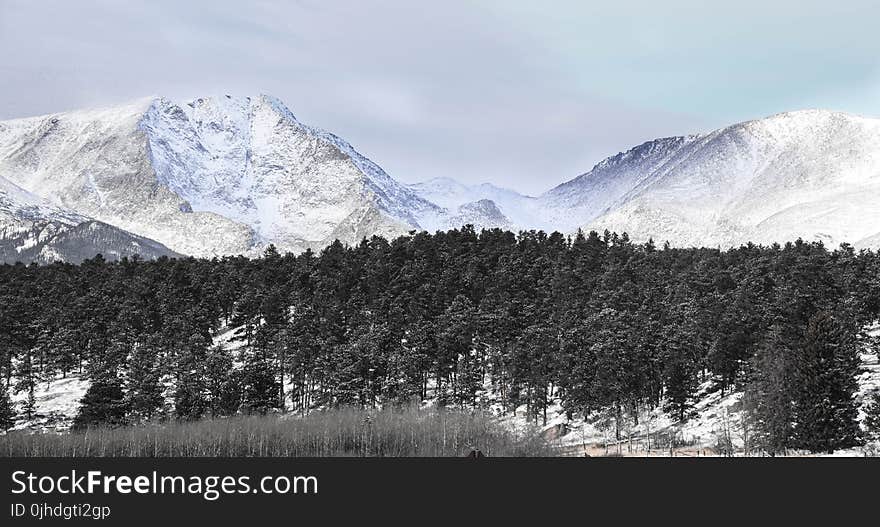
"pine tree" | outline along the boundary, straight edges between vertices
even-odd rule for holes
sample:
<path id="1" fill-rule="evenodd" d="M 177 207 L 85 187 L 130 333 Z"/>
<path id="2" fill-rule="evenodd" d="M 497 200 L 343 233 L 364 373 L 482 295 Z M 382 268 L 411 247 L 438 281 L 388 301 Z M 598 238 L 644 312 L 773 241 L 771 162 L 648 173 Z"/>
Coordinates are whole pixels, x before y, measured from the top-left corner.
<path id="1" fill-rule="evenodd" d="M 265 352 L 258 349 L 248 354 L 242 374 L 243 394 L 243 405 L 248 412 L 266 415 L 269 411 L 279 407 L 278 395 L 280 391 L 274 369 Z"/>
<path id="2" fill-rule="evenodd" d="M 79 358 L 76 351 L 76 332 L 66 325 L 61 327 L 53 334 L 49 343 L 49 355 L 52 361 L 49 368 L 60 373 L 65 377 L 77 367 Z"/>
<path id="3" fill-rule="evenodd" d="M 771 328 L 766 338 L 761 342 L 753 359 L 751 379 L 744 395 L 744 403 L 753 431 L 753 441 L 771 455 L 782 453 L 791 446 L 793 414 L 793 369 L 792 360 L 793 352 L 789 345 L 791 339 L 786 337 L 781 324 L 777 321 Z"/>
<path id="4" fill-rule="evenodd" d="M 160 366 L 156 347 L 147 342 L 138 346 L 132 356 L 129 366 L 126 387 L 126 406 L 131 415 L 133 421 L 149 420 L 159 414 L 164 403 L 163 388 L 161 381 L 162 370 Z"/>
<path id="5" fill-rule="evenodd" d="M 797 364 L 797 400 L 795 406 L 795 417 L 794 440 L 797 446 L 816 452 L 821 451 L 831 453 L 835 450 L 857 445 L 861 441 L 857 419 L 858 409 L 854 398 L 858 388 L 856 377 L 859 372 L 859 361 L 854 334 L 830 313 L 822 311 L 811 317 L 805 335 L 804 346 Z"/>
<path id="6" fill-rule="evenodd" d="M 724 310 L 719 318 L 714 340 L 708 355 L 708 360 L 712 370 L 721 378 L 719 383 L 723 393 L 734 386 L 744 372 L 745 366 L 750 358 L 754 354 L 756 345 L 755 338 L 760 335 L 759 319 L 760 315 L 760 307 L 755 305 L 750 290 L 744 286 L 742 291 L 731 293 L 735 300 L 726 303 Z M 724 302 L 729 296 L 721 297 Z"/>
<path id="7" fill-rule="evenodd" d="M 14 426 L 16 414 L 14 405 L 10 397 L 9 390 L 4 384 L 1 392 L 0 390 L 0 430 L 7 431 Z"/>
<path id="8" fill-rule="evenodd" d="M 472 302 L 463 295 L 457 295 L 443 314 L 440 320 L 441 331 L 438 336 L 438 353 L 436 369 L 439 380 L 447 380 L 448 390 L 441 393 L 439 399 L 440 404 L 445 404 L 449 401 L 463 405 L 472 403 L 475 391 L 480 388 L 474 385 L 473 359 L 475 327 L 475 311 Z"/>
<path id="9" fill-rule="evenodd" d="M 688 418 L 692 417 L 692 412 L 695 400 L 694 399 L 697 389 L 696 371 L 692 359 L 680 348 L 676 348 L 667 358 L 664 365 L 664 373 L 666 389 L 666 401 L 662 409 L 678 422 L 683 422 Z"/>
<path id="10" fill-rule="evenodd" d="M 212 346 L 208 351 L 205 363 L 205 387 L 208 399 L 208 409 L 212 417 L 235 415 L 241 403 L 241 388 L 232 358 L 228 352 L 220 346 Z"/>
<path id="11" fill-rule="evenodd" d="M 126 409 L 123 390 L 121 381 L 115 373 L 107 372 L 100 375 L 92 377 L 92 382 L 82 399 L 79 411 L 72 425 L 74 429 L 80 429 L 99 426 L 117 426 L 125 423 Z"/>
<path id="12" fill-rule="evenodd" d="M 316 361 L 321 352 L 321 320 L 317 315 L 318 311 L 312 303 L 300 298 L 291 309 L 292 315 L 284 334 L 285 340 L 284 344 L 288 350 L 286 365 L 292 383 L 290 397 L 294 410 L 305 414 L 311 406 L 313 393 L 312 386 L 314 382 L 316 370 Z"/>
<path id="13" fill-rule="evenodd" d="M 199 419 L 204 414 L 208 407 L 205 367 L 207 357 L 206 340 L 200 334 L 192 334 L 182 349 L 176 365 L 176 384 L 174 394 L 174 403 L 175 413 L 178 418 L 190 420 Z"/>
<path id="14" fill-rule="evenodd" d="M 16 374 L 17 378 L 17 382 L 15 386 L 15 393 L 26 392 L 26 398 L 22 408 L 22 412 L 28 421 L 33 419 L 36 408 L 35 392 L 38 381 L 38 377 L 33 360 L 31 349 L 27 349 L 18 366 Z"/>

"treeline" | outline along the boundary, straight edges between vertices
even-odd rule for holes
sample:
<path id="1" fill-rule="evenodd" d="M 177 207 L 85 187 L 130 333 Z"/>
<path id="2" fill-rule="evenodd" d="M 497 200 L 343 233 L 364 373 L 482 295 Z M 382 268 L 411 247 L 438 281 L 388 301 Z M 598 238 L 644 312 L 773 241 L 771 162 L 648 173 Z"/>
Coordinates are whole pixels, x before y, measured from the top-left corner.
<path id="1" fill-rule="evenodd" d="M 476 409 L 498 399 L 511 411 L 522 407 L 535 420 L 543 419 L 552 400 L 559 399 L 571 416 L 603 411 L 620 420 L 637 418 L 640 409 L 661 407 L 676 420 L 689 419 L 700 384 L 710 380 L 719 391 L 743 390 L 754 442 L 772 454 L 788 448 L 831 450 L 855 445 L 864 439 L 857 423 L 856 384 L 860 330 L 880 312 L 880 255 L 843 246 L 831 252 L 819 243 L 796 242 L 768 247 L 749 245 L 732 250 L 659 248 L 607 232 L 570 237 L 540 232 L 475 231 L 469 229 L 414 234 L 389 241 L 376 236 L 350 248 L 336 242 L 319 253 L 280 254 L 271 246 L 261 258 L 125 260 L 109 264 L 100 257 L 78 264 L 0 266 L 0 368 L 5 382 L 0 414 L 10 415 L 9 393 L 30 394 L 20 412 L 32 416 L 36 386 L 60 374 L 82 372 L 91 382 L 75 424 L 81 426 L 269 412 L 279 408 L 305 413 L 315 408 L 408 404 L 434 397 L 440 405 Z M 213 344 L 225 328 L 236 328 L 237 346 Z"/>

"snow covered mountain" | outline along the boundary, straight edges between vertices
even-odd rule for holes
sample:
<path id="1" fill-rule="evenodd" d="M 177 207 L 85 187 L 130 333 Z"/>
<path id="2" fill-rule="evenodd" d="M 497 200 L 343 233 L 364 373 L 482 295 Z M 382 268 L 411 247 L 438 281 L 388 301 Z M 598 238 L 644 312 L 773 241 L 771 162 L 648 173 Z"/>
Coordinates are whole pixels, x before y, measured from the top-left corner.
<path id="1" fill-rule="evenodd" d="M 796 239 L 821 240 L 832 246 L 844 241 L 860 246 L 880 247 L 880 203 L 873 198 L 880 189 L 880 121 L 819 110 L 788 113 L 735 125 L 703 135 L 657 139 L 602 161 L 590 171 L 535 198 L 489 184 L 465 185 L 445 177 L 411 185 L 400 184 L 338 136 L 303 124 L 277 99 L 263 95 L 256 97 L 210 97 L 179 104 L 163 98 L 148 98 L 112 108 L 78 111 L 0 122 L 0 177 L 6 178 L 6 213 L 0 219 L 3 232 L 23 232 L 27 210 L 40 211 L 46 222 L 59 226 L 95 221 L 154 244 L 157 254 L 165 250 L 196 256 L 259 253 L 269 242 L 287 251 L 318 249 L 337 239 L 350 244 L 374 234 L 392 237 L 413 230 L 450 229 L 469 223 L 477 228 L 534 229 L 572 233 L 579 228 L 628 232 L 634 240 L 668 241 L 674 245 L 730 246 L 749 241 L 764 243 Z"/>
<path id="2" fill-rule="evenodd" d="M 544 207 L 564 230 L 575 226 L 563 219 L 570 216 L 587 229 L 626 231 L 636 240 L 667 240 L 675 246 L 730 246 L 752 241 L 758 243 L 782 242 L 799 238 L 824 242 L 831 248 L 845 241 L 858 247 L 880 247 L 880 157 L 880 121 L 829 111 L 811 110 L 781 114 L 732 126 L 703 135 L 655 140 L 604 161 L 589 172 L 540 196 Z"/>
<path id="3" fill-rule="evenodd" d="M 0 123 L 0 175 L 57 205 L 161 243 L 178 252 L 198 256 L 254 253 L 270 242 L 285 250 L 299 251 L 309 247 L 320 248 L 336 239 L 351 243 L 373 234 L 393 236 L 411 229 L 439 227 L 445 212 L 399 183 L 337 136 L 302 124 L 278 100 L 268 96 L 240 98 L 226 97 L 203 98 L 180 105 L 163 98 L 151 98 L 112 108 L 71 112 Z"/>
<path id="4" fill-rule="evenodd" d="M 451 209 L 479 199 L 492 200 L 515 228 L 554 230 L 571 233 L 580 228 L 587 230 L 626 232 L 636 241 L 668 241 L 675 246 L 735 246 L 749 241 L 766 244 L 793 240 L 799 237 L 809 241 L 820 240 L 832 248 L 845 241 L 857 247 L 880 247 L 880 154 L 880 120 L 818 110 L 806 110 L 742 123 L 702 135 L 665 138 L 648 142 L 600 162 L 593 169 L 534 198 L 486 185 L 468 186 L 444 179 L 410 186 L 424 197 Z"/>
<path id="5" fill-rule="evenodd" d="M 126 256 L 138 255 L 144 258 L 178 255 L 157 242 L 131 234 L 115 227 L 93 220 L 55 206 L 0 177 L 0 263 L 49 263 L 53 261 L 64 261 L 76 263 L 100 253 L 108 260 L 114 260 Z"/>

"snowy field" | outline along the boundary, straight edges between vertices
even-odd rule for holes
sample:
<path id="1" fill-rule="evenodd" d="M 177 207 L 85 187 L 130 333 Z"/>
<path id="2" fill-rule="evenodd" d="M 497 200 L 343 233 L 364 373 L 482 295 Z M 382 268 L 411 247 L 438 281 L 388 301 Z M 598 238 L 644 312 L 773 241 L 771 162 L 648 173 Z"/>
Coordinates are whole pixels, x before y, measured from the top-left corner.
<path id="1" fill-rule="evenodd" d="M 29 428 L 34 430 L 47 432 L 66 430 L 70 425 L 79 408 L 79 403 L 88 388 L 88 382 L 75 375 L 69 375 L 65 377 L 57 377 L 48 383 L 44 382 L 39 383 L 35 392 L 35 411 L 33 420 L 28 422 L 23 415 L 19 414 L 15 429 Z M 23 392 L 13 396 L 12 399 L 19 411 L 27 399 L 27 394 Z"/>

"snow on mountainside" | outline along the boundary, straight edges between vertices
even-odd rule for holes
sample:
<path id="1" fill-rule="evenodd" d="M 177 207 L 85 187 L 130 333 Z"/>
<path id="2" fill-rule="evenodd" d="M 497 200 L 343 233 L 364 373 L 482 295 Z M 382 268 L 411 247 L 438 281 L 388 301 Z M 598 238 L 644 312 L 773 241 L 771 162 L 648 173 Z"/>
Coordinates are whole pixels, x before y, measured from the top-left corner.
<path id="1" fill-rule="evenodd" d="M 200 256 L 259 253 L 270 242 L 287 251 L 322 248 L 336 239 L 350 244 L 375 234 L 391 237 L 413 230 L 451 229 L 469 223 L 477 228 L 534 229 L 572 233 L 579 228 L 628 232 L 633 240 L 668 241 L 674 245 L 732 246 L 749 241 L 764 243 L 796 239 L 821 240 L 831 247 L 845 241 L 860 247 L 880 247 L 880 202 L 872 198 L 880 188 L 880 121 L 820 110 L 786 113 L 695 136 L 656 139 L 602 161 L 590 171 L 535 198 L 489 184 L 465 185 L 445 177 L 410 185 L 400 184 L 338 136 L 303 124 L 277 99 L 263 95 L 240 98 L 227 96 L 200 98 L 181 105 L 163 98 L 148 98 L 112 108 L 78 111 L 0 122 L 0 176 L 44 201 L 43 205 L 113 226 L 164 245 L 179 253 Z M 0 220 L 0 228 L 19 229 L 8 217 Z"/>
<path id="2" fill-rule="evenodd" d="M 735 246 L 750 241 L 766 244 L 797 239 L 822 241 L 831 248 L 845 241 L 859 247 L 880 247 L 880 201 L 874 199 L 880 189 L 880 121 L 827 111 L 811 110 L 778 114 L 769 118 L 741 123 L 703 135 L 665 138 L 651 141 L 604 160 L 588 172 L 533 198 L 487 185 L 467 186 L 445 178 L 410 186 L 424 197 L 451 210 L 482 198 L 492 200 L 514 228 L 556 230 L 570 234 L 580 228 L 587 230 L 627 232 L 634 241 L 668 241 L 675 246 Z"/>
<path id="3" fill-rule="evenodd" d="M 182 105 L 163 98 L 150 98 L 114 108 L 63 113 L 0 123 L 0 173 L 25 189 L 79 213 L 161 242 L 178 252 L 200 256 L 255 253 L 269 243 L 294 251 L 323 246 L 336 239 L 351 243 L 373 234 L 393 236 L 414 228 L 432 228 L 440 224 L 444 211 L 399 183 L 337 136 L 302 124 L 278 100 L 268 96 L 240 98 L 226 97 L 201 98 Z"/>
<path id="4" fill-rule="evenodd" d="M 60 208 L 21 188 L 4 178 L 0 177 L 0 217 L 4 222 L 3 226 L 8 226 L 7 222 L 16 221 L 24 222 L 29 221 L 55 221 L 65 225 L 74 225 L 83 221 L 83 217 L 75 213 Z"/>
<path id="5" fill-rule="evenodd" d="M 0 177 L 0 263 L 49 263 L 53 261 L 64 261 L 76 263 L 101 253 L 108 261 L 137 254 L 145 258 L 154 258 L 160 256 L 177 256 L 174 252 L 151 240 L 134 235 L 114 227 L 82 216 L 55 206 Z"/>
<path id="6" fill-rule="evenodd" d="M 330 133 L 304 125 L 278 100 L 268 96 L 240 99 L 227 96 L 196 100 L 181 106 L 159 98 L 140 124 L 148 137 L 152 163 L 160 182 L 187 201 L 193 210 L 212 212 L 253 229 L 258 243 L 274 243 L 282 248 L 295 250 L 322 246 L 337 238 L 351 243 L 371 234 L 396 235 L 430 221 L 440 208 L 423 200 L 388 176 L 381 168 L 357 152 L 345 141 Z"/>
<path id="7" fill-rule="evenodd" d="M 593 171 L 552 190 L 540 198 L 558 211 L 578 212 L 578 205 L 565 197 L 577 196 L 591 209 L 579 219 L 586 229 L 626 231 L 635 240 L 667 240 L 678 246 L 731 246 L 751 241 L 764 244 L 801 238 L 825 242 L 830 248 L 845 241 L 858 247 L 877 246 L 880 230 L 880 203 L 875 198 L 880 190 L 880 121 L 827 111 L 811 110 L 783 114 L 739 124 L 696 137 L 656 140 L 600 164 Z"/>
<path id="8" fill-rule="evenodd" d="M 250 234 L 249 228 L 212 214 L 186 214 L 189 205 L 166 186 L 159 183 L 149 159 L 146 135 L 138 126 L 145 113 L 153 108 L 153 100 L 141 100 L 134 103 L 109 109 L 87 110 L 4 122 L 0 123 L 0 174 L 27 190 L 77 213 L 166 244 L 177 252 L 189 253 L 205 247 L 204 251 L 235 246 L 243 252 L 251 245 L 242 240 Z"/>
<path id="9" fill-rule="evenodd" d="M 695 140 L 695 137 L 676 137 L 660 139 L 645 143 L 625 152 L 606 159 L 601 162 L 589 172 L 552 189 L 540 197 L 541 206 L 546 212 L 547 222 L 564 231 L 573 231 L 596 218 L 644 181 L 655 171 L 664 166 L 682 147 Z"/>

